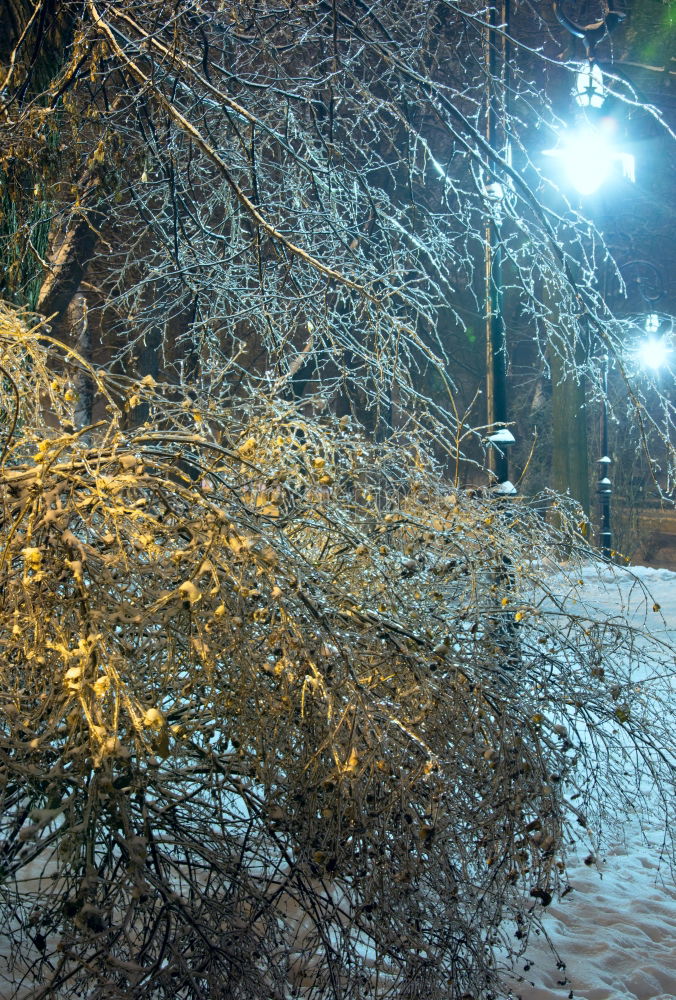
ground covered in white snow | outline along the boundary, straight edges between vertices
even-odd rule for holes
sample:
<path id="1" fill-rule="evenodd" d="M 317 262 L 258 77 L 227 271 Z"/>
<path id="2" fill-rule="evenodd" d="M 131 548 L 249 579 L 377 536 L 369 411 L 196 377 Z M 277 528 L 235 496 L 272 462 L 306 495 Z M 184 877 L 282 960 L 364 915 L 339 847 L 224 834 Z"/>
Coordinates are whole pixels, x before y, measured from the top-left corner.
<path id="1" fill-rule="evenodd" d="M 516 968 L 525 981 L 514 985 L 514 992 L 525 1000 L 562 1000 L 571 996 L 579 1000 L 676 1000 L 676 888 L 667 866 L 659 862 L 665 827 L 658 822 L 651 823 L 643 835 L 637 816 L 628 816 L 622 841 L 610 846 L 599 858 L 598 867 L 589 868 L 583 863 L 588 850 L 570 858 L 569 880 L 574 890 L 547 910 L 544 926 L 567 969 L 562 974 L 541 936 L 534 938 Z M 641 567 L 604 573 L 600 581 L 591 570 L 585 574 L 579 598 L 608 613 L 626 612 L 637 623 L 647 618 L 651 633 L 670 638 L 676 646 L 676 572 Z M 661 609 L 657 615 L 636 582 L 636 577 L 646 586 Z"/>

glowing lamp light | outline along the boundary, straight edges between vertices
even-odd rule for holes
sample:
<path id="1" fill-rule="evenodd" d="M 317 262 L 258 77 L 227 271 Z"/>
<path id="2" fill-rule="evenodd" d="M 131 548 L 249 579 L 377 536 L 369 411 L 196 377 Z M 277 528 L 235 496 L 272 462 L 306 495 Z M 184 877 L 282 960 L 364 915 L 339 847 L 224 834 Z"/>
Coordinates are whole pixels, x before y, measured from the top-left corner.
<path id="1" fill-rule="evenodd" d="M 561 155 L 564 168 L 569 180 L 581 195 L 591 195 L 602 186 L 610 174 L 612 165 L 612 157 L 609 146 L 605 138 L 589 130 L 584 131 L 570 136 L 563 149 Z"/>
<path id="2" fill-rule="evenodd" d="M 633 183 L 635 179 L 635 160 L 633 155 L 620 151 L 612 141 L 612 133 L 617 124 L 610 119 L 606 119 L 601 127 L 592 127 L 588 126 L 565 132 L 561 137 L 559 145 L 554 149 L 545 151 L 547 155 L 555 156 L 559 159 L 570 182 L 582 196 L 594 194 L 619 165 L 623 177 Z"/>
<path id="3" fill-rule="evenodd" d="M 665 339 L 654 336 L 640 344 L 636 352 L 637 358 L 642 367 L 649 368 L 656 371 L 668 365 L 672 351 Z"/>

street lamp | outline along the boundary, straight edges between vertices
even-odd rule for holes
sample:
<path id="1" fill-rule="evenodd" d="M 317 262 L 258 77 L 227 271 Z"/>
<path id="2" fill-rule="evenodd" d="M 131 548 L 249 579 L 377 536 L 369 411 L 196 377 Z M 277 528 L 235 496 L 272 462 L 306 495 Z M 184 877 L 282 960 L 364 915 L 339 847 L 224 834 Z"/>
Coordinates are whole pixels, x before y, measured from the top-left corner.
<path id="1" fill-rule="evenodd" d="M 555 147 L 544 151 L 545 155 L 557 157 L 568 180 L 582 196 L 593 195 L 615 172 L 634 183 L 635 177 L 635 160 L 633 155 L 622 148 L 620 120 L 607 110 L 608 93 L 601 68 L 595 63 L 583 63 L 578 66 L 572 95 L 577 111 L 574 123 L 560 133 Z"/>
<path id="2" fill-rule="evenodd" d="M 601 512 L 599 535 L 599 543 L 604 558 L 610 560 L 612 556 L 611 499 L 613 491 L 609 473 L 612 460 L 609 454 L 608 431 L 608 382 L 609 360 L 606 353 L 602 359 L 602 388 L 600 434 L 601 456 L 598 460 L 599 474 L 597 489 Z M 651 369 L 655 372 L 667 365 L 673 352 L 665 335 L 659 336 L 662 325 L 660 316 L 655 313 L 648 313 L 644 321 L 644 331 L 648 336 L 640 341 L 634 351 L 635 358 L 642 367 Z"/>
<path id="3" fill-rule="evenodd" d="M 580 108 L 601 108 L 607 96 L 607 91 L 600 66 L 593 62 L 584 62 L 579 65 L 576 75 L 574 92 L 573 94 L 575 102 Z"/>
<path id="4" fill-rule="evenodd" d="M 587 56 L 586 61 L 571 64 L 575 71 L 575 80 L 572 95 L 577 111 L 575 127 L 565 130 L 556 148 L 547 152 L 562 158 L 564 168 L 569 180 L 581 195 L 592 195 L 608 178 L 618 164 L 624 176 L 634 181 L 634 157 L 617 146 L 619 121 L 608 112 L 610 94 L 601 68 L 595 58 L 595 48 L 624 20 L 625 14 L 610 10 L 602 21 L 584 27 L 575 25 L 554 2 L 554 11 L 558 20 L 572 36 L 583 40 Z"/>
<path id="5" fill-rule="evenodd" d="M 617 121 L 608 116 L 595 125 L 586 122 L 563 132 L 556 147 L 545 151 L 546 155 L 555 156 L 559 158 L 567 178 L 580 195 L 587 196 L 593 194 L 618 170 L 624 178 L 633 182 L 635 178 L 635 161 L 633 155 L 617 147 L 614 136 L 617 130 Z"/>
<path id="6" fill-rule="evenodd" d="M 584 41 L 587 59 L 576 66 L 572 98 L 576 110 L 575 123 L 560 134 L 555 149 L 545 151 L 549 155 L 557 157 L 569 182 L 581 196 L 593 195 L 615 173 L 632 182 L 636 179 L 634 157 L 622 149 L 620 143 L 620 121 L 608 112 L 610 96 L 603 73 L 595 58 L 595 48 L 624 18 L 623 14 L 610 11 L 602 21 L 583 27 L 572 22 L 554 3 L 554 12 L 560 23 L 574 36 Z M 609 473 L 612 460 L 609 454 L 608 433 L 608 356 L 605 351 L 600 358 L 601 392 L 600 433 L 601 452 L 597 490 L 601 508 L 599 543 L 604 558 L 612 559 L 611 510 L 612 484 Z"/>
<path id="7" fill-rule="evenodd" d="M 644 323 L 644 330 L 646 337 L 637 344 L 635 352 L 636 359 L 641 367 L 657 372 L 669 365 L 673 351 L 668 340 L 667 332 L 662 330 L 662 322 L 659 314 L 651 313 L 646 316 Z"/>
<path id="8" fill-rule="evenodd" d="M 665 294 L 665 283 L 661 270 L 652 261 L 642 258 L 634 258 L 619 265 L 619 269 L 622 274 L 626 295 L 635 290 L 638 296 L 631 294 L 634 317 L 631 321 L 631 334 L 628 347 L 628 355 L 638 367 L 656 374 L 661 370 L 669 367 L 674 353 L 673 317 L 656 311 L 656 307 Z"/>
<path id="9" fill-rule="evenodd" d="M 603 19 L 583 27 L 572 22 L 554 1 L 554 14 L 569 34 L 583 41 L 587 59 L 577 64 L 568 64 L 575 72 L 572 100 L 575 108 L 575 124 L 561 132 L 555 149 L 546 152 L 557 157 L 570 184 L 582 195 L 592 195 L 609 179 L 621 177 L 631 182 L 635 180 L 635 159 L 623 146 L 623 128 L 632 107 L 636 106 L 635 86 L 617 70 L 605 75 L 595 58 L 595 49 L 624 19 L 625 15 L 613 9 L 611 0 Z M 658 270 L 649 261 L 632 261 L 618 268 L 621 272 L 629 265 L 645 264 L 654 281 L 639 275 L 636 282 L 644 306 L 652 310 L 645 315 L 643 326 L 646 337 L 633 350 L 635 362 L 656 372 L 670 362 L 673 351 L 671 345 L 671 328 L 665 330 L 660 316 L 652 311 L 663 290 Z M 597 488 L 600 506 L 599 544 L 604 557 L 612 558 L 611 501 L 613 489 L 610 477 L 611 459 L 608 440 L 608 387 L 609 359 L 605 350 L 599 359 L 601 397 L 599 474 Z M 599 275 L 601 296 L 605 303 L 608 297 L 608 273 L 605 263 Z M 607 79 L 612 79 L 614 94 L 607 87 Z M 617 85 L 630 99 L 624 101 Z"/>
<path id="10" fill-rule="evenodd" d="M 637 357 L 642 367 L 649 368 L 657 371 L 664 367 L 668 364 L 672 350 L 664 340 L 651 337 L 640 345 L 637 352 Z"/>

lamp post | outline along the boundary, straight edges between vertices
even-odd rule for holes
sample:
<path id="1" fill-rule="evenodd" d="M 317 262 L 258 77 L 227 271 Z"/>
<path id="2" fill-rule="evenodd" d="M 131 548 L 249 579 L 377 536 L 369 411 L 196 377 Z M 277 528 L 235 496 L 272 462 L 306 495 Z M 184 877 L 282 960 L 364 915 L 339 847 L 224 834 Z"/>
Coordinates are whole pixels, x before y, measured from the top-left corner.
<path id="1" fill-rule="evenodd" d="M 622 147 L 623 126 L 636 106 L 636 87 L 617 70 L 606 78 L 595 57 L 595 49 L 624 19 L 625 14 L 613 10 L 611 0 L 605 18 L 584 27 L 574 24 L 554 2 L 553 9 L 558 21 L 575 37 L 583 41 L 587 58 L 577 65 L 572 97 L 576 112 L 574 125 L 564 130 L 559 137 L 556 148 L 547 153 L 557 156 L 570 182 L 583 197 L 594 194 L 606 181 L 621 177 L 631 182 L 635 180 L 635 158 Z M 653 310 L 664 289 L 659 271 L 651 262 L 635 260 L 616 265 L 620 274 L 632 265 L 645 265 L 649 274 L 646 281 L 645 268 L 636 276 L 636 286 L 641 298 L 643 309 L 649 308 L 642 327 L 649 338 L 633 350 L 636 362 L 655 371 L 670 360 L 672 328 L 666 331 L 661 319 Z M 597 490 L 600 507 L 599 546 L 605 559 L 612 559 L 611 502 L 613 490 L 610 474 L 611 459 L 608 437 L 609 410 L 608 389 L 610 359 L 604 350 L 599 359 L 599 385 L 601 392 L 599 472 Z M 610 273 L 604 262 L 598 275 L 603 305 L 607 305 Z M 612 79 L 612 92 L 607 85 L 607 79 Z"/>
<path id="2" fill-rule="evenodd" d="M 643 259 L 631 259 L 620 264 L 618 269 L 623 279 L 629 286 L 630 293 L 632 286 L 637 290 L 641 310 L 641 323 L 636 323 L 634 330 L 640 331 L 639 338 L 631 345 L 625 345 L 626 356 L 632 356 L 637 365 L 656 374 L 669 364 L 672 352 L 669 340 L 672 326 L 653 310 L 665 292 L 663 279 L 659 269 L 650 261 Z M 608 440 L 608 386 L 609 360 L 606 353 L 602 360 L 602 398 L 601 407 L 599 477 L 597 489 L 601 514 L 599 534 L 599 541 L 603 556 L 608 559 L 612 559 L 611 500 L 613 490 L 609 472 L 611 462 Z M 609 296 L 604 288 L 604 299 Z"/>
<path id="3" fill-rule="evenodd" d="M 604 354 L 602 361 L 602 393 L 600 430 L 601 456 L 598 460 L 599 470 L 599 477 L 597 488 L 601 511 L 599 542 L 603 558 L 610 560 L 612 556 L 611 508 L 612 484 L 609 473 L 612 460 L 609 454 L 608 431 L 608 376 L 609 362 L 608 355 Z"/>
<path id="4" fill-rule="evenodd" d="M 489 466 L 497 482 L 496 490 L 505 496 L 517 491 L 509 479 L 509 464 L 508 449 L 516 441 L 506 426 L 508 419 L 507 376 L 507 355 L 503 309 L 502 249 L 500 232 L 501 206 L 504 191 L 502 183 L 494 180 L 486 186 L 486 197 L 492 208 L 486 223 L 485 243 L 486 369 L 487 423 L 489 430 Z M 509 161 L 509 142 L 504 130 L 504 123 L 508 118 L 507 107 L 510 83 L 509 42 L 510 0 L 500 0 L 490 5 L 487 16 L 486 49 L 487 89 L 486 138 L 491 149 Z"/>
<path id="5" fill-rule="evenodd" d="M 598 460 L 599 472 L 597 491 L 600 507 L 599 545 L 604 558 L 608 560 L 612 559 L 611 501 L 613 490 L 610 474 L 610 467 L 612 460 L 609 454 L 608 429 L 608 385 L 609 359 L 606 353 L 602 359 L 601 387 L 602 391 L 600 427 L 600 446 L 601 456 Z M 662 327 L 661 317 L 655 313 L 649 313 L 645 316 L 642 333 L 642 338 L 635 346 L 633 352 L 635 359 L 640 366 L 656 373 L 661 369 L 669 365 L 673 351 L 668 341 L 668 334 Z"/>
<path id="6" fill-rule="evenodd" d="M 620 131 L 619 121 L 607 112 L 609 94 L 602 71 L 595 58 L 595 47 L 625 18 L 621 13 L 610 14 L 598 25 L 581 28 L 575 24 L 554 5 L 554 11 L 561 24 L 574 36 L 584 40 L 587 59 L 577 65 L 572 96 L 576 112 L 574 125 L 564 130 L 559 137 L 555 148 L 546 152 L 559 158 L 568 180 L 582 197 L 594 194 L 615 172 L 632 182 L 635 178 L 634 158 L 617 144 Z M 608 440 L 608 382 L 609 358 L 605 351 L 599 359 L 601 390 L 600 433 L 601 455 L 598 460 L 599 470 L 597 490 L 600 506 L 599 547 L 605 559 L 612 559 L 611 501 L 613 491 L 610 475 L 611 459 Z M 605 280 L 601 294 L 606 298 Z"/>

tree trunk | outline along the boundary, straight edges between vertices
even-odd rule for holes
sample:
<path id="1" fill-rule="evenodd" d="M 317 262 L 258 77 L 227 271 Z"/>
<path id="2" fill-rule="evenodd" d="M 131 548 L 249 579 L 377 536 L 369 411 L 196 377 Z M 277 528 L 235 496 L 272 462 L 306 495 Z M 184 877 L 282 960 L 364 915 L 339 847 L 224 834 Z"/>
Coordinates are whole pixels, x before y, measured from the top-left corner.
<path id="1" fill-rule="evenodd" d="M 50 255 L 49 271 L 44 279 L 38 295 L 36 309 L 46 316 L 54 316 L 57 322 L 65 313 L 80 285 L 87 265 L 91 259 L 99 236 L 99 230 L 105 219 L 104 213 L 94 206 L 98 200 L 100 184 L 99 164 L 88 169 L 80 186 L 80 200 L 81 210 L 75 218 L 71 228 L 65 232 Z"/>
<path id="2" fill-rule="evenodd" d="M 90 365 L 92 361 L 92 338 L 88 320 L 86 299 L 82 293 L 78 292 L 73 297 L 68 312 L 68 318 L 71 334 L 70 340 L 74 343 L 77 353 Z M 94 382 L 86 369 L 80 369 L 74 380 L 77 401 L 75 407 L 75 425 L 77 429 L 89 426 L 92 422 L 92 418 L 94 395 Z"/>

